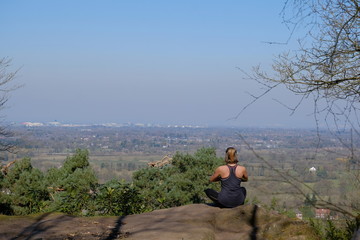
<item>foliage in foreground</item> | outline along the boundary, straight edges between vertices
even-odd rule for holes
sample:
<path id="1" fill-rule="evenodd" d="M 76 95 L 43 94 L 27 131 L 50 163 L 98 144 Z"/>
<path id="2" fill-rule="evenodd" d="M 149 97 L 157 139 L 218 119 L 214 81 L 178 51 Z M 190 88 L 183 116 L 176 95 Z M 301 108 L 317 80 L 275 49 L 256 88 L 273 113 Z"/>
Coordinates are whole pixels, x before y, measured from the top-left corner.
<path id="1" fill-rule="evenodd" d="M 80 215 L 127 215 L 161 208 L 177 206 L 192 203 L 200 203 L 205 201 L 204 189 L 208 187 L 208 179 L 214 168 L 222 162 L 216 156 L 215 149 L 209 148 L 204 148 L 197 151 L 194 155 L 177 153 L 174 157 L 172 164 L 161 168 L 146 168 L 134 173 L 134 183 L 129 183 L 113 179 L 102 185 L 98 184 L 98 180 L 89 163 L 89 154 L 87 150 L 76 150 L 75 154 L 66 159 L 62 167 L 49 169 L 45 174 L 38 169 L 32 167 L 30 158 L 25 158 L 16 162 L 9 170 L 7 175 L 0 175 L 0 214 L 17 215 L 23 215 L 41 212 L 57 211 L 69 214 Z"/>
<path id="2" fill-rule="evenodd" d="M 354 235 L 355 232 L 359 229 L 360 225 L 360 218 L 356 218 L 354 219 L 347 219 L 342 223 L 338 223 L 341 221 L 337 220 L 333 220 L 327 219 L 328 220 L 314 219 L 310 219 L 310 224 L 315 230 L 317 234 L 321 239 L 328 240 L 344 240 L 353 239 Z"/>
<path id="3" fill-rule="evenodd" d="M 55 210 L 71 214 L 79 214 L 84 209 L 91 209 L 92 199 L 92 193 L 94 193 L 98 181 L 94 173 L 89 164 L 88 151 L 84 150 L 77 150 L 73 156 L 67 158 L 61 168 L 53 168 L 48 171 L 46 175 L 46 182 L 49 189 L 49 193 L 51 196 L 53 201 L 50 202 L 49 206 L 51 210 Z"/>
<path id="4" fill-rule="evenodd" d="M 173 157 L 172 164 L 161 168 L 148 168 L 140 170 L 134 173 L 133 178 L 133 184 L 139 191 L 146 204 L 146 209 L 151 210 L 155 209 L 173 207 L 193 203 L 204 203 L 206 199 L 204 192 L 206 188 L 210 187 L 209 177 L 217 166 L 220 165 L 222 160 L 216 157 L 215 149 L 211 148 L 201 148 L 194 155 L 178 153 Z"/>
<path id="5" fill-rule="evenodd" d="M 113 179 L 107 182 L 103 185 L 98 188 L 98 193 L 96 197 L 96 204 L 99 214 L 120 216 L 118 215 L 128 215 L 136 213 L 141 213 L 144 207 L 142 198 L 140 196 L 139 192 L 134 188 L 132 184 L 126 183 L 125 181 L 121 181 Z"/>
<path id="6" fill-rule="evenodd" d="M 73 156 L 67 158 L 61 168 L 51 168 L 44 174 L 38 169 L 33 168 L 30 158 L 25 158 L 16 162 L 9 170 L 7 174 L 1 176 L 0 186 L 1 188 L 0 199 L 2 207 L 0 213 L 5 214 L 23 215 L 40 212 L 53 211 L 59 211 L 71 214 L 78 214 L 85 208 L 91 205 L 91 196 L 90 192 L 94 191 L 97 183 L 96 177 L 89 165 L 88 158 L 88 152 L 85 150 L 77 150 Z"/>
<path id="7" fill-rule="evenodd" d="M 29 158 L 24 158 L 13 166 L 6 176 L 1 176 L 1 181 L 0 185 L 1 189 L 0 198 L 1 206 L 0 210 L 2 214 L 8 214 L 23 215 L 41 211 L 44 203 L 49 200 L 49 195 L 47 191 L 43 173 L 39 170 L 32 167 L 31 163 Z"/>

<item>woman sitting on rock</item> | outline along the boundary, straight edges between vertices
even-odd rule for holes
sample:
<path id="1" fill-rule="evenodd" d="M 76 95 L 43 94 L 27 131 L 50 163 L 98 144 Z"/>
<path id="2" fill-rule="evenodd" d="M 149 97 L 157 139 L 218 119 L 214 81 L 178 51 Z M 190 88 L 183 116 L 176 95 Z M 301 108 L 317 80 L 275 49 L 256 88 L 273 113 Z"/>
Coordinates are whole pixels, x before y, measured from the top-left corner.
<path id="1" fill-rule="evenodd" d="M 226 165 L 223 165 L 217 168 L 214 173 L 210 178 L 210 182 L 221 181 L 221 190 L 219 193 L 212 189 L 206 189 L 205 192 L 206 194 L 217 206 L 222 207 L 230 208 L 240 206 L 238 205 L 243 205 L 246 197 L 246 189 L 243 187 L 241 187 L 241 182 L 246 182 L 248 179 L 248 175 L 245 167 L 238 165 L 237 153 L 236 148 L 230 147 L 226 149 L 225 159 Z"/>

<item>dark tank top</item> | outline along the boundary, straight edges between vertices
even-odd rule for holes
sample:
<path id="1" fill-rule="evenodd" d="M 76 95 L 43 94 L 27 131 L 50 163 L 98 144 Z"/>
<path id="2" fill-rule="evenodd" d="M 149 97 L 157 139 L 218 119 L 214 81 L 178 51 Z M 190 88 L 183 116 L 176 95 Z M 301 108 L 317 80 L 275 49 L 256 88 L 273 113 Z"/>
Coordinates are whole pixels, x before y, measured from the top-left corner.
<path id="1" fill-rule="evenodd" d="M 237 178 L 235 173 L 236 167 L 239 165 L 231 166 L 227 165 L 229 168 L 230 172 L 229 177 L 225 178 L 221 178 L 221 190 L 219 194 L 218 201 L 225 207 L 235 207 L 240 205 L 244 203 L 245 198 L 242 190 L 241 189 L 241 179 Z"/>

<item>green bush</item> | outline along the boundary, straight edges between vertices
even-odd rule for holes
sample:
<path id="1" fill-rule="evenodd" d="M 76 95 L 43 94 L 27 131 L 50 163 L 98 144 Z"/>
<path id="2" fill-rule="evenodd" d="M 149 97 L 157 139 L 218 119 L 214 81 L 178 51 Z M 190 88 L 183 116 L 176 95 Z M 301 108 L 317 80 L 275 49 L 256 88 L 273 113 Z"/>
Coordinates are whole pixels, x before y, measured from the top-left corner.
<path id="1" fill-rule="evenodd" d="M 1 186 L 3 191 L 1 198 L 1 204 L 4 208 L 1 209 L 1 213 L 8 214 L 24 215 L 41 211 L 43 206 L 43 202 L 49 199 L 49 195 L 47 191 L 46 187 L 44 183 L 44 177 L 43 173 L 39 170 L 32 167 L 31 163 L 30 158 L 25 158 L 21 160 L 16 162 L 13 167 L 9 169 L 8 174 L 2 178 L 2 182 Z"/>
<path id="2" fill-rule="evenodd" d="M 321 239 L 328 240 L 345 240 L 352 239 L 353 236 L 355 232 L 359 229 L 360 225 L 360 219 L 359 217 L 357 218 L 347 219 L 346 221 L 340 220 L 334 220 L 326 219 L 328 220 L 316 219 L 309 219 L 311 227 L 312 226 L 313 227 L 317 234 Z"/>
<path id="3" fill-rule="evenodd" d="M 141 212 L 144 206 L 137 190 L 133 186 L 132 184 L 117 180 L 114 179 L 107 182 L 103 185 L 99 187 L 98 192 L 96 196 L 96 206 L 97 210 L 100 214 L 107 215 L 114 215 L 119 216 L 133 214 Z"/>
<path id="4" fill-rule="evenodd" d="M 193 203 L 204 203 L 207 199 L 204 192 L 205 189 L 210 187 L 209 178 L 217 166 L 222 165 L 222 159 L 216 157 L 216 153 L 214 148 L 201 148 L 194 155 L 178 153 L 173 157 L 172 164 L 159 168 L 150 168 L 142 169 L 134 173 L 133 178 L 133 184 L 138 189 L 146 204 L 146 209 L 155 209 L 173 207 Z"/>
<path id="5" fill-rule="evenodd" d="M 89 164 L 88 151 L 78 149 L 74 155 L 67 158 L 64 163 L 63 167 L 59 168 L 60 169 L 53 168 L 48 171 L 46 175 L 46 182 L 53 200 L 49 203 L 49 210 L 54 211 L 59 211 L 71 214 L 79 214 L 84 210 L 91 213 L 94 213 L 94 205 L 93 201 L 94 195 L 98 181 L 96 176 Z"/>

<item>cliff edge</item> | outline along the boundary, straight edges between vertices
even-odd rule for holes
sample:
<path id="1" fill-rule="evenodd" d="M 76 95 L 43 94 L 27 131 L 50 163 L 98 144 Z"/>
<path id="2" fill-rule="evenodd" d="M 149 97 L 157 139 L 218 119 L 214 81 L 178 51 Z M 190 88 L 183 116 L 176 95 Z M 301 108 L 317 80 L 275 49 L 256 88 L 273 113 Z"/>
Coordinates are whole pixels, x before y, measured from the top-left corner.
<path id="1" fill-rule="evenodd" d="M 231 209 L 223 209 L 203 204 L 193 204 L 169 209 L 156 210 L 152 212 L 121 217 L 76 217 L 55 213 L 24 217 L 16 217 L 0 216 L 0 239 L 98 239 L 108 240 L 113 239 L 146 240 L 206 240 L 271 239 L 317 239 L 311 227 L 302 221 L 289 218 L 254 205 L 246 205 Z"/>

